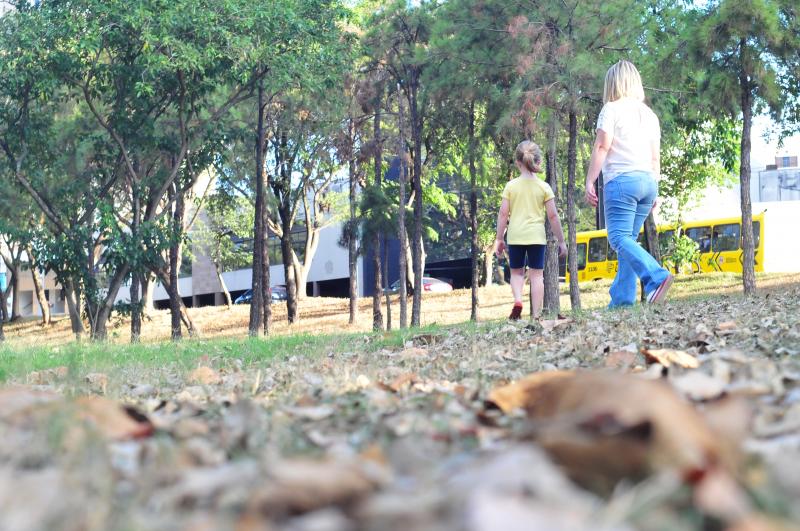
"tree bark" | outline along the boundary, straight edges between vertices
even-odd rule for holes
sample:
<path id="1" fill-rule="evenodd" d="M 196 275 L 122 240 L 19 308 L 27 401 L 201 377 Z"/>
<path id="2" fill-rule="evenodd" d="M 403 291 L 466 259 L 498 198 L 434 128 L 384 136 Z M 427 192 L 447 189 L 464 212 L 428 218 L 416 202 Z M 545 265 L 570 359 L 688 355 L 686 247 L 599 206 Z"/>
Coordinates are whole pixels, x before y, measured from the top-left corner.
<path id="1" fill-rule="evenodd" d="M 349 186 L 349 201 L 350 227 L 348 233 L 348 256 L 349 278 L 349 324 L 355 324 L 358 316 L 358 293 L 357 270 L 356 205 L 357 180 L 356 169 L 356 162 L 354 157 L 355 145 L 355 132 L 354 121 L 351 115 L 349 122 L 348 132 L 349 140 L 349 160 L 348 164 Z"/>
<path id="2" fill-rule="evenodd" d="M 179 291 L 179 273 L 181 249 L 180 238 L 183 228 L 183 209 L 184 205 L 183 194 L 176 190 L 175 197 L 175 202 L 172 223 L 173 237 L 173 241 L 169 250 L 169 283 L 170 285 L 169 294 L 171 321 L 171 340 L 178 341 L 182 339 L 181 320 L 181 299 Z"/>
<path id="3" fill-rule="evenodd" d="M 10 284 L 11 284 L 12 300 L 12 307 L 10 321 L 17 321 L 21 316 L 19 290 L 19 265 L 13 264 L 12 268 L 6 268 L 12 274 Z"/>
<path id="4" fill-rule="evenodd" d="M 262 288 L 263 272 L 263 249 L 267 228 L 264 224 L 264 207 L 265 201 L 264 178 L 264 140 L 265 136 L 264 121 L 264 95 L 263 82 L 259 81 L 258 89 L 257 110 L 257 126 L 255 142 L 255 164 L 256 168 L 254 228 L 253 259 L 251 286 L 252 294 L 249 319 L 248 332 L 251 337 L 257 337 L 263 332 L 263 292 Z M 222 278 L 217 266 L 218 276 L 222 282 Z"/>
<path id="5" fill-rule="evenodd" d="M 493 244 L 483 248 L 482 251 L 483 255 L 484 283 L 484 287 L 487 287 L 493 284 Z"/>
<path id="6" fill-rule="evenodd" d="M 225 300 L 226 307 L 230 309 L 232 307 L 233 301 L 222 274 L 222 270 L 221 266 L 219 262 L 214 262 L 215 270 L 222 293 Z M 252 274 L 255 275 L 255 270 Z M 251 314 L 252 312 L 252 306 L 251 308 Z"/>
<path id="7" fill-rule="evenodd" d="M 475 103 L 470 101 L 469 132 L 469 161 L 470 183 L 470 200 L 469 217 L 471 236 L 471 312 L 470 319 L 476 322 L 478 318 L 479 296 L 479 284 L 480 266 L 479 262 L 478 219 L 477 178 L 477 174 L 475 160 L 476 143 L 475 126 Z"/>
<path id="8" fill-rule="evenodd" d="M 149 315 L 153 313 L 154 309 L 153 297 L 155 285 L 155 280 L 152 273 L 147 270 L 142 276 L 142 302 L 141 300 L 142 308 L 142 315 Z"/>
<path id="9" fill-rule="evenodd" d="M 406 256 L 407 238 L 405 222 L 406 184 L 406 155 L 404 135 L 403 110 L 403 103 L 399 83 L 398 85 L 398 140 L 399 174 L 398 178 L 399 190 L 398 235 L 401 249 L 399 255 L 399 267 L 400 271 L 399 288 L 400 321 L 399 325 L 401 329 L 407 328 L 407 291 L 406 287 L 407 279 L 407 261 Z"/>
<path id="10" fill-rule="evenodd" d="M 113 307 L 114 301 L 121 286 L 130 271 L 130 267 L 126 265 L 117 269 L 109 284 L 108 289 L 104 297 L 95 310 L 94 323 L 90 322 L 91 328 L 92 339 L 96 341 L 103 341 L 107 339 L 107 333 L 108 323 Z"/>
<path id="11" fill-rule="evenodd" d="M 740 186 L 742 221 L 743 275 L 743 288 L 745 296 L 752 296 L 756 294 L 754 237 L 753 233 L 752 208 L 750 193 L 750 183 L 751 171 L 750 167 L 753 88 L 745 69 L 747 45 L 746 41 L 743 37 L 740 41 L 740 59 L 741 71 L 740 76 L 741 106 L 743 117 L 740 157 Z"/>
<path id="12" fill-rule="evenodd" d="M 297 301 L 297 291 L 300 286 L 296 283 L 292 244 L 291 237 L 291 222 L 288 206 L 279 208 L 282 227 L 282 234 L 280 238 L 281 251 L 283 260 L 284 275 L 287 293 L 287 313 L 289 325 L 297 321 L 298 308 Z"/>
<path id="13" fill-rule="evenodd" d="M 190 315 L 186 306 L 183 302 L 182 298 L 178 297 L 180 312 L 180 318 L 183 324 L 187 329 L 190 337 L 195 337 L 199 336 L 200 331 L 194 323 Z M 172 289 L 170 281 L 170 276 L 164 269 L 154 269 L 153 271 L 164 288 L 167 293 L 170 294 Z"/>
<path id="14" fill-rule="evenodd" d="M 30 260 L 30 269 L 35 293 L 41 310 L 42 326 L 47 326 L 51 324 L 51 313 L 49 303 L 46 296 L 44 286 L 44 281 L 35 265 L 35 261 L 32 252 L 32 248 L 27 250 Z"/>
<path id="15" fill-rule="evenodd" d="M 141 316 L 140 299 L 140 294 L 141 280 L 139 275 L 133 274 L 131 279 L 130 290 L 131 320 L 131 332 L 130 341 L 133 345 L 140 341 L 142 320 Z"/>
<path id="16" fill-rule="evenodd" d="M 544 289 L 543 312 L 547 314 L 556 315 L 560 314 L 559 273 L 559 261 L 557 241 L 552 231 L 550 223 L 547 218 L 545 223 L 547 242 L 547 251 L 544 272 Z M 548 130 L 548 146 L 546 156 L 546 180 L 552 189 L 555 196 L 555 203 L 558 208 L 559 196 L 558 176 L 556 163 L 557 159 L 557 118 L 554 112 L 551 118 Z"/>
<path id="17" fill-rule="evenodd" d="M 577 113 L 571 109 L 569 117 L 568 172 L 567 195 L 567 205 L 568 245 L 568 259 L 570 282 L 569 280 L 571 310 L 576 311 L 581 309 L 580 292 L 578 281 L 577 256 L 575 197 L 575 189 L 577 153 L 576 147 L 577 139 Z"/>
<path id="18" fill-rule="evenodd" d="M 77 341 L 80 342 L 85 332 L 80 310 L 81 306 L 79 296 L 71 282 L 64 282 L 65 296 L 71 325 L 71 329 Z"/>
<path id="19" fill-rule="evenodd" d="M 383 275 L 383 288 L 385 296 L 386 308 L 386 329 L 391 331 L 392 326 L 391 296 L 388 289 L 389 285 L 388 278 L 388 265 L 387 266 L 387 271 L 385 275 Z M 384 251 L 384 263 L 388 264 L 388 246 L 388 245 L 384 237 L 383 243 Z"/>
<path id="20" fill-rule="evenodd" d="M 422 279 L 424 267 L 424 258 L 422 248 L 422 222 L 423 210 L 421 181 L 422 177 L 422 125 L 418 107 L 417 95 L 418 89 L 418 78 L 411 81 L 410 94 L 410 111 L 412 139 L 414 152 L 413 157 L 413 188 L 414 192 L 413 215 L 413 238 L 412 259 L 414 275 L 414 289 L 412 303 L 411 327 L 419 327 L 421 320 L 421 305 L 423 290 L 423 284 Z"/>
<path id="21" fill-rule="evenodd" d="M 380 231 L 376 231 L 372 239 L 372 258 L 375 275 L 373 289 L 373 330 L 377 331 L 382 330 L 384 326 L 383 317 L 381 306 L 381 295 L 383 291 L 383 275 L 381 259 L 381 247 L 382 235 Z M 373 120 L 373 136 L 375 145 L 374 164 L 374 185 L 378 191 L 382 188 L 382 174 L 383 170 L 382 163 L 383 161 L 381 131 L 381 116 L 382 92 L 379 91 L 378 97 L 376 99 L 375 112 Z M 389 311 L 388 300 L 387 298 L 387 312 Z"/>

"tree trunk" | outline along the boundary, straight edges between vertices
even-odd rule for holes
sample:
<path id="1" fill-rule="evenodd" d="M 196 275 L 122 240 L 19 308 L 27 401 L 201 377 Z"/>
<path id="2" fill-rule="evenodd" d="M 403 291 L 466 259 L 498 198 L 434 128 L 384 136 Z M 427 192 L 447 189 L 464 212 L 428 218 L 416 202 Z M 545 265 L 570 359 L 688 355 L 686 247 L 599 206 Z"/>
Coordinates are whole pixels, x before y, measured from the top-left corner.
<path id="1" fill-rule="evenodd" d="M 155 279 L 150 271 L 148 271 L 143 274 L 142 281 L 142 315 L 149 315 L 153 313 L 154 309 L 153 297 L 155 285 Z"/>
<path id="2" fill-rule="evenodd" d="M 7 268 L 12 275 L 11 278 L 12 306 L 10 322 L 16 321 L 21 317 L 20 304 L 21 303 L 19 295 L 19 266 L 15 263 L 12 268 Z"/>
<path id="3" fill-rule="evenodd" d="M 130 271 L 129 267 L 126 265 L 118 269 L 113 276 L 103 299 L 97 303 L 98 305 L 94 312 L 94 322 L 90 322 L 91 328 L 92 339 L 96 341 L 103 341 L 107 339 L 107 332 L 108 322 L 112 312 L 115 299 L 122 284 Z"/>
<path id="4" fill-rule="evenodd" d="M 141 316 L 140 295 L 141 280 L 138 274 L 133 274 L 131 279 L 130 292 L 131 320 L 131 332 L 130 341 L 133 345 L 140 341 L 142 320 Z"/>
<path id="5" fill-rule="evenodd" d="M 385 275 L 383 275 L 383 288 L 385 296 L 386 308 L 386 329 L 391 331 L 392 327 L 391 296 L 389 292 L 388 271 L 388 246 L 386 240 L 383 240 L 384 254 L 384 258 L 383 262 L 387 265 L 387 271 Z"/>
<path id="6" fill-rule="evenodd" d="M 349 139 L 349 159 L 348 164 L 349 186 L 349 207 L 350 213 L 348 236 L 348 256 L 349 278 L 349 324 L 355 324 L 358 316 L 358 287 L 357 270 L 356 205 L 357 180 L 356 169 L 356 162 L 354 157 L 355 145 L 355 127 L 352 115 L 349 119 L 348 133 Z"/>
<path id="7" fill-rule="evenodd" d="M 200 332 L 199 330 L 192 320 L 187 307 L 183 302 L 182 298 L 178 297 L 180 312 L 180 317 L 181 321 L 188 331 L 190 337 L 198 337 Z M 170 281 L 170 276 L 164 269 L 154 269 L 153 271 L 169 295 L 172 291 L 172 287 Z"/>
<path id="8" fill-rule="evenodd" d="M 480 271 L 479 256 L 478 225 L 477 174 L 475 163 L 476 137 L 475 134 L 475 105 L 473 100 L 470 104 L 469 128 L 469 160 L 470 182 L 470 200 L 469 217 L 471 236 L 471 311 L 470 320 L 477 321 L 478 317 L 479 295 L 479 279 Z"/>
<path id="9" fill-rule="evenodd" d="M 482 249 L 483 257 L 484 281 L 484 287 L 492 286 L 493 272 L 493 244 L 488 246 Z"/>
<path id="10" fill-rule="evenodd" d="M 377 331 L 382 330 L 384 326 L 381 305 L 381 295 L 383 291 L 383 283 L 382 279 L 383 275 L 381 259 L 381 247 L 382 235 L 380 231 L 376 231 L 373 237 L 372 246 L 373 246 L 372 253 L 373 267 L 375 274 L 373 289 L 373 330 Z M 374 167 L 374 185 L 378 191 L 382 188 L 382 174 L 383 170 L 382 165 L 383 160 L 382 151 L 381 128 L 381 116 L 382 92 L 379 92 L 376 102 L 375 109 L 375 114 L 373 120 L 373 136 L 375 144 Z M 388 300 L 387 298 L 387 312 L 389 311 Z"/>
<path id="11" fill-rule="evenodd" d="M 753 88 L 743 66 L 740 76 L 741 102 L 743 117 L 740 158 L 740 183 L 742 224 L 743 272 L 743 288 L 745 296 L 752 296 L 756 294 L 754 237 L 752 219 L 752 207 L 750 193 L 750 181 L 751 173 L 750 164 L 752 113 L 753 99 L 752 94 Z M 746 65 L 746 48 L 747 44 L 745 39 L 740 39 L 740 65 Z"/>
<path id="12" fill-rule="evenodd" d="M 65 296 L 71 325 L 71 329 L 77 341 L 81 341 L 82 337 L 85 332 L 80 310 L 81 306 L 78 294 L 74 288 L 71 282 L 64 282 Z"/>
<path id="13" fill-rule="evenodd" d="M 423 284 L 422 280 L 424 265 L 424 258 L 422 248 L 422 222 L 423 210 L 421 181 L 422 177 L 422 125 L 419 113 L 417 97 L 418 82 L 411 81 L 411 93 L 410 108 L 411 128 L 414 153 L 413 160 L 413 188 L 414 192 L 413 217 L 413 240 L 412 259 L 414 275 L 414 290 L 412 302 L 411 326 L 419 328 L 421 320 L 421 305 L 423 290 Z"/>
<path id="14" fill-rule="evenodd" d="M 271 320 L 271 284 L 270 269 L 268 219 L 269 215 L 268 204 L 265 199 L 263 203 L 262 213 L 264 232 L 263 242 L 261 247 L 262 253 L 262 270 L 261 287 L 262 295 L 261 299 L 263 320 L 263 331 L 264 335 L 270 334 Z M 269 175 L 264 171 L 264 180 L 263 189 L 266 193 L 269 185 Z"/>
<path id="15" fill-rule="evenodd" d="M 28 249 L 28 252 L 30 260 L 30 269 L 35 293 L 41 310 L 42 326 L 47 326 L 51 324 L 51 313 L 49 303 L 46 296 L 44 286 L 44 280 L 40 274 L 33 258 L 32 249 Z"/>
<path id="16" fill-rule="evenodd" d="M 181 319 L 181 298 L 179 292 L 179 273 L 181 249 L 180 238 L 183 228 L 183 210 L 184 202 L 182 193 L 176 190 L 175 197 L 175 203 L 173 215 L 173 241 L 169 250 L 169 280 L 170 288 L 169 292 L 171 323 L 171 340 L 176 341 L 182 340 Z"/>
<path id="17" fill-rule="evenodd" d="M 559 261 L 557 241 L 552 231 L 550 222 L 547 218 L 545 223 L 547 242 L 547 250 L 545 266 L 543 274 L 544 280 L 544 291 L 543 310 L 544 314 L 558 315 L 560 311 L 559 276 Z M 551 118 L 548 131 L 548 150 L 546 154 L 546 180 L 551 187 L 555 196 L 555 203 L 557 207 L 559 203 L 558 193 L 559 189 L 557 168 L 556 164 L 557 158 L 557 119 L 554 111 Z"/>
<path id="18" fill-rule="evenodd" d="M 405 252 L 407 244 L 407 238 L 405 222 L 406 184 L 407 175 L 406 166 L 406 155 L 404 135 L 403 110 L 403 103 L 399 83 L 398 85 L 398 140 L 399 174 L 398 180 L 399 188 L 398 233 L 401 249 L 399 255 L 399 267 L 400 271 L 399 288 L 400 321 L 399 326 L 402 329 L 407 327 L 407 261 Z"/>
<path id="19" fill-rule="evenodd" d="M 282 233 L 280 241 L 282 257 L 287 294 L 287 313 L 289 325 L 297 321 L 298 314 L 297 293 L 299 286 L 296 281 L 295 274 L 294 261 L 291 237 L 291 225 L 290 214 L 288 205 L 282 205 L 279 210 L 282 226 Z"/>
<path id="20" fill-rule="evenodd" d="M 220 287 L 222 291 L 225 301 L 226 307 L 230 309 L 233 303 L 231 296 L 224 279 L 222 273 L 222 269 L 220 263 L 215 261 L 214 263 L 215 269 Z M 253 274 L 255 275 L 255 271 Z M 252 301 L 251 304 L 252 307 Z M 252 308 L 251 311 L 252 314 Z"/>
<path id="21" fill-rule="evenodd" d="M 264 150 L 265 146 L 264 141 L 265 136 L 264 123 L 264 97 L 263 82 L 259 81 L 258 89 L 257 112 L 257 126 L 255 142 L 255 159 L 256 173 L 254 227 L 253 260 L 251 284 L 252 295 L 251 299 L 248 332 L 251 337 L 257 337 L 263 332 L 263 292 L 262 288 L 263 272 L 263 249 L 267 228 L 264 224 L 265 193 L 264 184 Z M 223 280 L 217 266 L 218 277 Z M 230 298 L 229 293 L 226 300 Z"/>
<path id="22" fill-rule="evenodd" d="M 578 281 L 577 256 L 575 200 L 575 188 L 577 153 L 576 149 L 577 137 L 577 116 L 575 110 L 570 110 L 569 117 L 568 170 L 567 197 L 567 221 L 569 237 L 568 248 L 569 281 L 571 310 L 576 311 L 581 309 L 580 293 Z"/>

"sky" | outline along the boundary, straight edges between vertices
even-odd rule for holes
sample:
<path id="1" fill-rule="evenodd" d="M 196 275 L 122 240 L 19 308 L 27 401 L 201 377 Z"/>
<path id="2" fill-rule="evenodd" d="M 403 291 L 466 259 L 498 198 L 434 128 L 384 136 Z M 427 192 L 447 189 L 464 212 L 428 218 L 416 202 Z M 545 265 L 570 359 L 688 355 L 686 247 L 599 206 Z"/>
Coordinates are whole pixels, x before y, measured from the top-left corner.
<path id="1" fill-rule="evenodd" d="M 764 169 L 767 164 L 775 164 L 774 158 L 777 156 L 790 155 L 795 155 L 800 156 L 800 134 L 795 136 L 785 139 L 783 147 L 778 147 L 778 138 L 774 135 L 766 140 L 763 135 L 774 127 L 774 123 L 769 117 L 763 116 L 758 116 L 754 118 L 752 137 L 751 168 L 754 170 Z"/>

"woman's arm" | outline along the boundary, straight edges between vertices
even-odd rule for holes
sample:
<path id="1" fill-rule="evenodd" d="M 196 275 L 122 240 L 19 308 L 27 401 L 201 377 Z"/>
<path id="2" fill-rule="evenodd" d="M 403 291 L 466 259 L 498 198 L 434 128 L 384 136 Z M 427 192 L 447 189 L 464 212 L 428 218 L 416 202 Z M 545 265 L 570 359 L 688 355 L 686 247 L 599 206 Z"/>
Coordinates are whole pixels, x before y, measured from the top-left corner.
<path id="1" fill-rule="evenodd" d="M 509 200 L 504 198 L 502 201 L 498 215 L 497 222 L 497 229 L 495 245 L 495 252 L 498 257 L 501 257 L 504 249 L 505 249 L 505 244 L 503 240 L 507 225 L 509 216 Z"/>
<path id="2" fill-rule="evenodd" d="M 592 151 L 586 178 L 586 192 L 585 197 L 588 203 L 593 206 L 597 206 L 598 200 L 594 187 L 595 182 L 599 176 L 602 166 L 606 159 L 614 137 L 602 129 L 598 129 L 596 139 Z"/>
<path id="3" fill-rule="evenodd" d="M 657 182 L 660 178 L 660 138 L 656 137 L 651 143 L 651 152 L 653 172 L 654 177 Z M 651 213 L 656 209 L 659 203 L 659 198 L 655 197 L 653 205 L 651 209 Z"/>
<path id="4" fill-rule="evenodd" d="M 563 231 L 555 204 L 555 199 L 551 199 L 545 202 L 547 217 L 550 222 L 552 231 L 556 235 L 559 246 L 559 257 L 563 257 L 566 256 L 567 252 Z"/>

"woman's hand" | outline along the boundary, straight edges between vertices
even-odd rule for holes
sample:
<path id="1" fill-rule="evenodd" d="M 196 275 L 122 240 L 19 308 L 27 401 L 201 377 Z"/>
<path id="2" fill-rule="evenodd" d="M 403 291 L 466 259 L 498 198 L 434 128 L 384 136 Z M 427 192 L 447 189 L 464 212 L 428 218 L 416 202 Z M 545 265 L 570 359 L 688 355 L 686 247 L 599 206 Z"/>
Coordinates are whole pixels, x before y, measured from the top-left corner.
<path id="1" fill-rule="evenodd" d="M 504 252 L 506 248 L 506 246 L 505 242 L 501 239 L 497 239 L 495 242 L 495 253 L 498 258 L 502 258 Z"/>
<path id="2" fill-rule="evenodd" d="M 658 207 L 660 203 L 660 198 L 658 197 L 657 196 L 654 200 L 653 205 L 650 212 L 651 214 L 655 212 Z"/>
<path id="3" fill-rule="evenodd" d="M 567 256 L 567 247 L 566 245 L 563 241 L 559 243 L 559 258 L 563 258 Z"/>
<path id="4" fill-rule="evenodd" d="M 585 191 L 586 189 L 585 197 L 586 201 L 593 207 L 597 207 L 598 203 L 598 198 L 594 186 L 594 182 L 587 179 L 586 184 Z"/>

